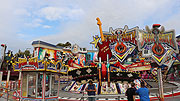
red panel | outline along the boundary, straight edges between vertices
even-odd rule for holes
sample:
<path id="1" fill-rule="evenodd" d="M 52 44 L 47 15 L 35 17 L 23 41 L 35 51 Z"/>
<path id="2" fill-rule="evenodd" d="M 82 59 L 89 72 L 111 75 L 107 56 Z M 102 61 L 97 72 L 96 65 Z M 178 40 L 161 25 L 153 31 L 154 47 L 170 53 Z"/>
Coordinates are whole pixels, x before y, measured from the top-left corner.
<path id="1" fill-rule="evenodd" d="M 106 78 L 105 79 L 107 78 L 107 69 L 105 64 L 102 64 L 102 79 Z"/>
<path id="2" fill-rule="evenodd" d="M 57 58 L 57 54 L 56 56 L 57 53 L 57 50 L 54 50 L 54 58 L 56 62 Z"/>

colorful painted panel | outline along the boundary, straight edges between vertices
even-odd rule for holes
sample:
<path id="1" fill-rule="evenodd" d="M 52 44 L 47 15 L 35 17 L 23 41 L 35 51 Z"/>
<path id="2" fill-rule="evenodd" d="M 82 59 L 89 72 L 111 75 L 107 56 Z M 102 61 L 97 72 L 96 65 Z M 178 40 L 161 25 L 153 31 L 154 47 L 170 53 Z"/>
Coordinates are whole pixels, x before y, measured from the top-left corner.
<path id="1" fill-rule="evenodd" d="M 76 58 L 75 56 L 76 60 L 75 58 L 75 63 L 81 65 L 81 66 L 85 66 L 86 58 L 85 54 L 77 54 Z"/>
<path id="2" fill-rule="evenodd" d="M 76 82 L 72 87 L 70 91 L 76 93 L 80 92 L 77 90 L 79 89 L 81 85 L 78 85 Z"/>
<path id="3" fill-rule="evenodd" d="M 87 94 L 86 89 L 88 86 L 88 82 L 85 86 L 85 89 L 83 90 L 84 94 Z"/>
<path id="4" fill-rule="evenodd" d="M 75 81 L 71 81 L 65 88 L 64 90 L 67 91 L 69 91 L 71 88 L 75 83 Z"/>
<path id="5" fill-rule="evenodd" d="M 138 79 L 134 80 L 134 81 L 136 89 L 139 89 L 141 86 L 140 87 L 141 83 L 139 79 Z"/>
<path id="6" fill-rule="evenodd" d="M 151 65 L 142 65 L 144 66 L 139 66 L 135 67 L 137 66 L 131 67 L 130 66 L 129 71 L 143 71 L 150 70 L 151 69 Z"/>
<path id="7" fill-rule="evenodd" d="M 116 86 L 116 84 L 111 82 L 110 85 L 110 87 L 108 87 L 108 83 L 106 82 L 102 82 L 101 90 L 101 94 L 118 94 Z"/>
<path id="8" fill-rule="evenodd" d="M 127 90 L 129 85 L 127 84 L 129 83 L 118 83 L 118 86 L 119 84 L 121 94 L 125 94 L 126 90 Z"/>
<path id="9" fill-rule="evenodd" d="M 143 57 L 152 57 L 153 60 L 159 65 L 163 65 L 167 59 L 166 58 L 171 56 L 173 52 L 177 53 L 179 52 L 175 36 L 175 31 L 173 30 L 165 31 L 164 27 L 162 26 L 158 24 L 154 24 L 152 29 L 149 29 L 148 25 L 147 27 L 146 25 L 146 30 L 138 30 L 138 47 L 139 51 L 143 51 Z M 162 27 L 160 28 L 159 28 L 160 26 Z"/>
<path id="10" fill-rule="evenodd" d="M 44 48 L 39 48 L 39 54 L 38 59 L 43 60 L 46 54 L 46 53 L 50 56 L 48 58 L 50 59 L 55 58 L 55 50 L 48 49 Z"/>
<path id="11" fill-rule="evenodd" d="M 95 38 L 93 35 L 93 39 L 94 41 L 90 43 L 93 44 L 94 44 L 96 48 L 97 48 L 98 45 L 99 54 L 98 52 L 98 57 L 101 57 L 101 60 L 104 61 L 107 59 L 107 53 L 110 59 L 112 55 L 118 60 L 121 62 L 123 62 L 128 56 L 128 55 L 132 54 L 132 53 L 135 49 L 137 45 L 136 36 L 137 38 L 138 27 L 136 27 L 131 29 L 130 30 L 126 24 L 124 27 L 125 28 L 118 28 L 113 30 L 113 28 L 111 27 L 109 28 L 109 32 L 103 32 L 103 34 L 101 34 L 101 38 L 105 38 L 105 41 L 102 41 L 102 44 L 99 43 L 99 38 L 96 34 Z"/>
<path id="12" fill-rule="evenodd" d="M 97 61 L 98 60 L 97 56 L 98 52 L 88 52 L 86 56 L 86 60 L 89 61 Z"/>
<path id="13" fill-rule="evenodd" d="M 21 58 L 17 59 L 20 60 L 14 63 L 13 64 L 14 71 L 21 71 L 19 70 L 24 71 L 46 71 L 44 70 L 48 71 L 55 72 L 60 72 L 60 70 L 62 66 L 62 62 L 60 61 L 55 62 L 54 60 L 48 61 L 44 61 L 42 60 L 38 61 L 37 57 L 32 57 L 34 58 Z"/>

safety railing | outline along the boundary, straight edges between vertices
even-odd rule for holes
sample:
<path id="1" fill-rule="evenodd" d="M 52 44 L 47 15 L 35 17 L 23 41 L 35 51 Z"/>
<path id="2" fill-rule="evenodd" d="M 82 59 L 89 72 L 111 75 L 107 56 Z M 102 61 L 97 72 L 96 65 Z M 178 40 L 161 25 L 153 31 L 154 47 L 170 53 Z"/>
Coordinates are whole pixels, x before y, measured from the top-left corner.
<path id="1" fill-rule="evenodd" d="M 170 95 L 172 95 L 165 98 L 174 98 L 175 92 L 177 89 L 178 88 L 180 87 L 178 86 L 171 86 L 167 87 L 163 87 L 164 89 L 164 94 L 167 93 Z M 152 93 L 155 94 L 157 98 L 152 99 L 155 100 L 160 100 L 160 97 L 158 91 L 160 89 L 156 88 L 150 88 L 149 91 L 152 92 L 152 90 L 157 90 L 156 93 Z M 166 91 L 167 90 L 169 91 Z"/>
<path id="2" fill-rule="evenodd" d="M 85 101 L 86 98 L 91 97 L 95 97 L 97 99 L 102 98 L 106 98 L 104 99 L 108 98 L 112 98 L 117 100 L 121 100 L 125 98 L 126 98 L 125 94 L 111 95 L 102 95 L 88 96 L 87 94 L 83 94 L 85 93 L 81 91 L 82 95 L 82 96 L 80 100 L 81 101 Z M 152 100 L 158 100 L 156 101 L 160 100 L 160 98 L 158 92 L 158 88 L 149 88 L 150 94 L 151 97 L 152 95 L 155 96 L 150 99 Z M 164 87 L 164 89 L 169 89 L 168 93 L 172 92 L 171 93 L 171 96 L 167 97 L 168 98 L 176 98 L 174 97 L 174 93 L 177 89 L 178 88 L 180 87 L 176 86 L 170 86 L 168 87 Z M 151 93 L 152 90 L 157 90 L 156 93 Z M 138 98 L 138 95 L 135 95 L 136 99 Z M 166 93 L 165 91 L 164 93 Z"/>
<path id="3" fill-rule="evenodd" d="M 122 100 L 120 99 L 125 97 L 124 96 L 123 94 L 118 94 L 120 95 L 99 95 L 91 96 L 85 95 L 81 97 L 80 101 L 85 101 L 85 98 L 88 98 L 95 97 L 96 99 L 99 98 L 97 99 L 102 98 L 112 98 L 118 100 Z"/>
<path id="4" fill-rule="evenodd" d="M 17 90 L 7 88 L 1 87 L 0 88 L 0 99 L 5 99 L 3 101 L 7 100 L 8 101 L 15 101 L 16 100 L 17 101 L 21 101 L 21 98 Z"/>

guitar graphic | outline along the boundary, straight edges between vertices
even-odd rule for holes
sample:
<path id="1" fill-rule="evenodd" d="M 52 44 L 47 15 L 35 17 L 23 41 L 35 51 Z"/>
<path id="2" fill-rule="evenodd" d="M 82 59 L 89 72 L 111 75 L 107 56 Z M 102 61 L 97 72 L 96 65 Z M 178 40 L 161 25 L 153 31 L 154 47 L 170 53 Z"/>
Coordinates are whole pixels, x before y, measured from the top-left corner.
<path id="1" fill-rule="evenodd" d="M 108 53 L 108 58 L 109 60 L 112 56 L 112 53 L 109 46 L 110 42 L 109 39 L 105 40 L 102 30 L 102 25 L 101 27 L 102 24 L 99 18 L 96 18 L 97 22 L 97 24 L 99 27 L 100 33 L 102 44 L 98 42 L 98 44 L 97 44 L 99 48 L 98 58 L 101 57 L 101 61 L 107 61 L 107 55 Z"/>

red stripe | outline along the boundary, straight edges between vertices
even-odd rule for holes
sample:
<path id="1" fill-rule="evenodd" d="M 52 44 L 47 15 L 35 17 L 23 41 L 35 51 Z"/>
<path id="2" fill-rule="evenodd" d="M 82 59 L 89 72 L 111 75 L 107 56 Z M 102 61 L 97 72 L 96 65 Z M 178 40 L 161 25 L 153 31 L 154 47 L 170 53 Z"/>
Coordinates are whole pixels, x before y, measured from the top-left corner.
<path id="1" fill-rule="evenodd" d="M 45 77 L 45 73 L 43 71 L 43 81 L 42 92 L 44 92 L 44 93 L 42 93 L 43 100 L 45 98 L 45 94 L 44 84 L 45 80 L 44 82 L 44 78 L 47 79 Z"/>
<path id="2" fill-rule="evenodd" d="M 78 101 L 80 100 L 76 100 L 64 99 L 59 99 L 59 101 Z M 129 101 L 127 100 L 96 100 L 99 101 Z M 150 99 L 151 101 L 158 100 L 158 97 L 150 97 Z M 174 93 L 173 96 L 177 96 L 180 95 L 180 92 L 176 93 Z M 172 97 L 172 94 L 168 94 L 170 95 L 164 95 L 164 97 L 168 97 Z M 136 101 L 140 101 L 140 99 L 136 99 Z M 86 101 L 88 100 L 83 100 Z M 171 98 L 169 98 L 169 99 L 170 99 Z"/>

